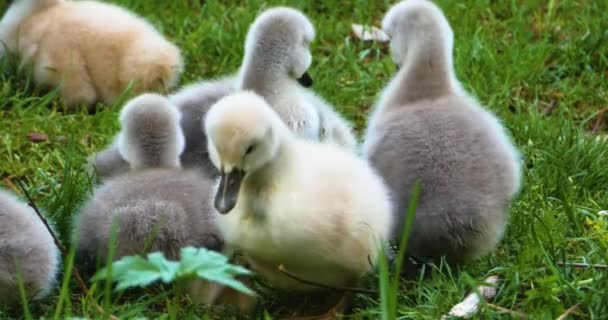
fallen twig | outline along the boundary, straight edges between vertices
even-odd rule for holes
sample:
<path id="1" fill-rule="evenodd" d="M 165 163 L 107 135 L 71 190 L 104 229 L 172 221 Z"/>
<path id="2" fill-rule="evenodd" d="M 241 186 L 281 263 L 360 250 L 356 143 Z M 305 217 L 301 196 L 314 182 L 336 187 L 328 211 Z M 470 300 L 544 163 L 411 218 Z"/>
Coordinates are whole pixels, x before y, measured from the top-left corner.
<path id="1" fill-rule="evenodd" d="M 585 268 L 604 269 L 608 269 L 608 265 L 597 264 L 577 263 L 559 262 L 555 263 L 559 266 L 574 267 L 581 268 Z"/>
<path id="2" fill-rule="evenodd" d="M 482 285 L 478 286 L 476 291 L 472 292 L 468 295 L 459 303 L 454 306 L 449 312 L 447 316 L 443 316 L 442 319 L 446 319 L 452 317 L 462 318 L 466 319 L 470 318 L 478 312 L 481 304 L 481 298 L 487 301 L 493 298 L 496 294 L 496 286 L 499 280 L 498 276 L 489 276 L 484 282 L 493 286 Z"/>
<path id="3" fill-rule="evenodd" d="M 515 317 L 517 317 L 522 319 L 526 319 L 529 317 L 524 313 L 519 311 L 513 310 L 496 305 L 490 303 L 486 303 L 486 307 L 487 306 L 492 309 L 503 312 L 507 313 Z"/>
<path id="4" fill-rule="evenodd" d="M 21 181 L 17 178 L 16 182 L 28 201 L 29 206 L 33 208 L 40 220 L 41 220 L 52 237 L 55 244 L 66 258 L 68 255 L 68 250 L 61 242 L 57 237 L 47 221 L 44 217 L 24 186 Z M 89 289 L 80 274 L 76 266 L 74 264 L 72 274 L 81 288 L 85 295 L 89 295 Z M 117 317 L 107 312 L 99 305 L 94 301 L 93 302 L 94 306 L 101 314 L 108 315 L 108 318 L 112 320 L 118 320 Z"/>
<path id="5" fill-rule="evenodd" d="M 559 320 L 564 320 L 573 313 L 577 310 L 578 310 L 578 306 L 580 305 L 580 302 L 578 302 L 567 310 L 561 315 L 556 319 Z"/>
<path id="6" fill-rule="evenodd" d="M 553 111 L 556 106 L 556 101 L 554 100 L 552 100 L 548 102 L 546 107 L 543 111 L 543 115 L 545 116 L 549 116 Z"/>
<path id="7" fill-rule="evenodd" d="M 374 294 L 379 293 L 375 290 L 354 287 L 338 286 L 332 286 L 312 281 L 304 279 L 288 271 L 283 265 L 279 265 L 278 270 L 282 273 L 296 281 L 309 285 L 326 289 L 333 290 L 347 291 L 359 293 Z"/>
<path id="8" fill-rule="evenodd" d="M 599 129 L 603 121 L 603 117 L 605 112 L 607 109 L 607 108 L 600 110 L 597 115 L 593 127 L 591 131 L 592 134 L 595 134 Z"/>

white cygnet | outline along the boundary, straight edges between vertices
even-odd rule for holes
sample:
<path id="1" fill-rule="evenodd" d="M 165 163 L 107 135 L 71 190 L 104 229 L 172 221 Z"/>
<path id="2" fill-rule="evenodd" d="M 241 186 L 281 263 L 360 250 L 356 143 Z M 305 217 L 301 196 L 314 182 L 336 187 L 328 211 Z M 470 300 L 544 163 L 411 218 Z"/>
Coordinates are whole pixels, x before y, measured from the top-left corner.
<path id="1" fill-rule="evenodd" d="M 343 148 L 298 137 L 292 133 L 279 116 L 263 98 L 245 90 L 222 99 L 211 108 L 205 119 L 205 128 L 211 160 L 220 172 L 220 180 L 215 192 L 214 205 L 217 211 L 215 218 L 228 246 L 243 251 L 254 269 L 273 286 L 289 290 L 313 290 L 318 288 L 295 281 L 279 272 L 277 268 L 281 265 L 304 279 L 335 286 L 356 282 L 360 276 L 371 270 L 379 254 L 381 245 L 389 236 L 392 216 L 388 192 L 382 180 L 365 161 Z"/>
<path id="2" fill-rule="evenodd" d="M 427 0 L 406 0 L 392 7 L 383 20 L 384 31 L 392 38 L 390 44 L 393 60 L 401 67 L 383 92 L 370 118 L 363 147 L 365 155 L 384 178 L 392 191 L 396 202 L 394 236 L 400 237 L 413 185 L 417 179 L 421 184 L 421 194 L 408 246 L 409 255 L 434 259 L 444 256 L 451 262 L 467 262 L 483 256 L 493 250 L 502 237 L 508 220 L 509 204 L 519 190 L 521 183 L 520 156 L 498 119 L 464 91 L 456 78 L 452 62 L 453 32 L 446 18 L 437 6 Z"/>

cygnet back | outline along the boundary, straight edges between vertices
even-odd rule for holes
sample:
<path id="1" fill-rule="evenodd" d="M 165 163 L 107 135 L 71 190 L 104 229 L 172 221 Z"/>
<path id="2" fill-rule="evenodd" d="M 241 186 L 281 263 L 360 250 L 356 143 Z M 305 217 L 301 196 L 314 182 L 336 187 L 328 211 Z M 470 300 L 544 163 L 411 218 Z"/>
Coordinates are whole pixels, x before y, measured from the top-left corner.
<path id="1" fill-rule="evenodd" d="M 92 263 L 101 258 L 104 263 L 108 249 L 113 223 L 116 223 L 116 258 L 153 251 L 163 251 L 169 258 L 177 259 L 181 248 L 187 246 L 204 247 L 214 250 L 220 250 L 223 246 L 222 238 L 211 216 L 210 199 L 212 192 L 213 181 L 195 170 L 165 169 L 148 169 L 128 173 L 106 180 L 103 185 L 96 189 L 92 198 L 83 208 L 76 227 L 77 251 L 83 262 Z"/>

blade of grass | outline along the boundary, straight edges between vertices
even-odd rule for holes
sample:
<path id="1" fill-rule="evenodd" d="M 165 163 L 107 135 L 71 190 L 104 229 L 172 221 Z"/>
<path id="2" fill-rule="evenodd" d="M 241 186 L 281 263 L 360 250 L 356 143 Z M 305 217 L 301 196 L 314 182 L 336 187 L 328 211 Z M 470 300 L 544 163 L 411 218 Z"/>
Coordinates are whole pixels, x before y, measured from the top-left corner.
<path id="1" fill-rule="evenodd" d="M 29 304 L 26 291 L 25 288 L 21 271 L 21 266 L 19 261 L 16 261 L 17 281 L 20 297 L 22 304 L 25 319 L 29 320 L 32 319 L 32 315 L 29 309 Z"/>

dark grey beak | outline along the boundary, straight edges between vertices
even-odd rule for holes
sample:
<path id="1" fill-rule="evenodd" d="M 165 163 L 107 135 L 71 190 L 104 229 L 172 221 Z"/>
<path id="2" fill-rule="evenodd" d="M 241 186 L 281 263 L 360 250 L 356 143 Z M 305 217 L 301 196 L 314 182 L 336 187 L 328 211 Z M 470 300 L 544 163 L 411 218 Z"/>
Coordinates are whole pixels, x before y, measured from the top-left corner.
<path id="1" fill-rule="evenodd" d="M 305 72 L 301 77 L 296 80 L 302 85 L 302 86 L 307 88 L 312 86 L 313 84 L 313 80 L 308 72 Z"/>
<path id="2" fill-rule="evenodd" d="M 214 203 L 215 208 L 222 214 L 226 214 L 230 212 L 235 206 L 237 202 L 240 188 L 242 181 L 245 175 L 244 171 L 237 169 L 233 169 L 230 173 L 226 173 L 222 170 L 220 174 L 220 180 L 219 187 L 215 196 Z"/>

